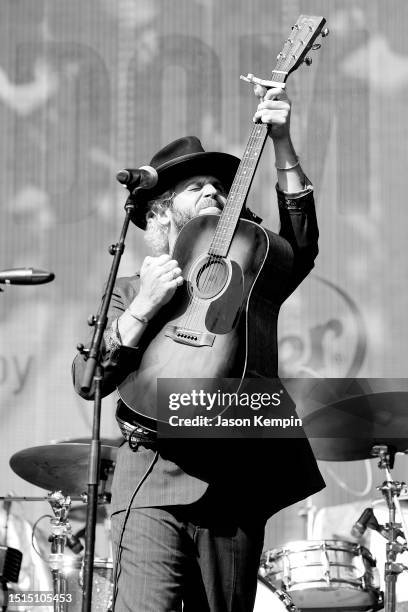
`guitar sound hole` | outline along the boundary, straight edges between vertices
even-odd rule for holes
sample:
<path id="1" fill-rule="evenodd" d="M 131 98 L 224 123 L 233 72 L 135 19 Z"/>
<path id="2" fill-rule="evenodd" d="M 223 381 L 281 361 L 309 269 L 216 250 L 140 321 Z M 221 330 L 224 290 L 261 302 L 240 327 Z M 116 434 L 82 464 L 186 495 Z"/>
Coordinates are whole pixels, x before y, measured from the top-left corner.
<path id="1" fill-rule="evenodd" d="M 226 263 L 223 259 L 210 257 L 203 263 L 199 266 L 195 276 L 195 281 L 194 283 L 197 294 L 202 298 L 209 298 L 213 297 L 222 291 L 228 279 L 229 273 L 229 269 Z"/>

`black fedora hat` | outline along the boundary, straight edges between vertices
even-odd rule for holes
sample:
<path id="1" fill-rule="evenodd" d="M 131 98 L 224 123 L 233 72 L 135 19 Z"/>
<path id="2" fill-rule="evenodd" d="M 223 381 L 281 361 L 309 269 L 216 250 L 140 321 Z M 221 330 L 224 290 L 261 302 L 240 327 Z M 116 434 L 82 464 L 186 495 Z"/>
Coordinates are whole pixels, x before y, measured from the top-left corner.
<path id="1" fill-rule="evenodd" d="M 149 165 L 156 169 L 158 176 L 158 181 L 155 187 L 149 190 L 139 190 L 137 200 L 137 205 L 131 219 L 137 226 L 144 230 L 146 226 L 146 217 L 149 201 L 153 200 L 180 181 L 196 175 L 208 175 L 213 176 L 221 181 L 227 190 L 229 190 L 240 162 L 239 158 L 225 153 L 217 152 L 206 152 L 198 138 L 194 136 L 186 136 L 170 143 L 153 156 Z"/>

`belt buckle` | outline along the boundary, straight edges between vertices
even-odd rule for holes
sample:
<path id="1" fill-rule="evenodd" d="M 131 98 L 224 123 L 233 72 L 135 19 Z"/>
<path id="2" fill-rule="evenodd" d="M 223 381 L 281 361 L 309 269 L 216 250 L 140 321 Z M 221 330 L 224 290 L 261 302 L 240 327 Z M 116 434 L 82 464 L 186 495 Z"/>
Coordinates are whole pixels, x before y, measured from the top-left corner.
<path id="1" fill-rule="evenodd" d="M 153 441 L 152 439 L 149 439 L 149 436 L 145 434 L 145 432 L 141 426 L 137 426 L 129 433 L 128 440 L 128 444 L 132 451 L 136 452 L 140 446 L 146 443 L 148 444 L 147 449 Z"/>

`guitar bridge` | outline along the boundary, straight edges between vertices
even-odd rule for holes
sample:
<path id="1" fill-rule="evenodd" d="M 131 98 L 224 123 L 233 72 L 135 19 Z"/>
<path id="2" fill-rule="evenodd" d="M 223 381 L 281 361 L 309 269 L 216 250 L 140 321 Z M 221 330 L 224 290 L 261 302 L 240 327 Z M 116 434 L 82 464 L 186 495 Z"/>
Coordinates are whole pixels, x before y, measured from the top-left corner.
<path id="1" fill-rule="evenodd" d="M 189 329 L 184 328 L 175 326 L 167 326 L 165 329 L 165 336 L 166 336 L 172 339 L 176 342 L 192 346 L 200 347 L 201 346 L 212 346 L 214 342 L 215 338 L 215 334 L 207 332 L 200 332 Z"/>

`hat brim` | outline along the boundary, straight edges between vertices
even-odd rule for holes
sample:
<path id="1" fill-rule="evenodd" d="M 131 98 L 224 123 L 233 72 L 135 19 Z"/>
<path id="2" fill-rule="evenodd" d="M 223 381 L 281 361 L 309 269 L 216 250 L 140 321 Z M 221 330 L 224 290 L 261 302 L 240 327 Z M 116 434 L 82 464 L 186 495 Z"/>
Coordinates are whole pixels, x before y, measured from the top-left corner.
<path id="1" fill-rule="evenodd" d="M 153 189 L 138 191 L 135 210 L 131 217 L 132 222 L 142 229 L 146 230 L 146 215 L 148 211 L 148 203 L 166 191 L 180 181 L 196 175 L 206 175 L 213 176 L 222 182 L 228 192 L 230 189 L 240 162 L 240 159 L 230 154 L 218 152 L 199 152 L 178 157 L 156 168 L 158 175 L 158 181 L 156 185 Z"/>

